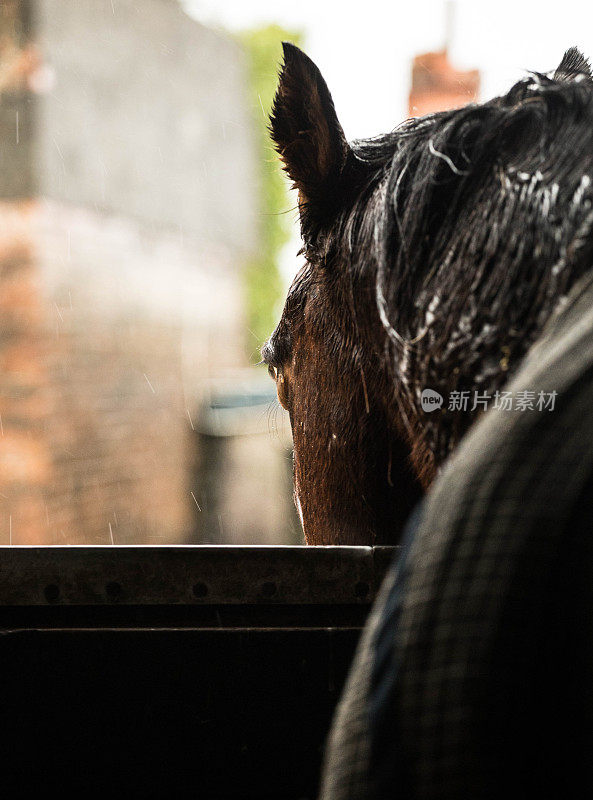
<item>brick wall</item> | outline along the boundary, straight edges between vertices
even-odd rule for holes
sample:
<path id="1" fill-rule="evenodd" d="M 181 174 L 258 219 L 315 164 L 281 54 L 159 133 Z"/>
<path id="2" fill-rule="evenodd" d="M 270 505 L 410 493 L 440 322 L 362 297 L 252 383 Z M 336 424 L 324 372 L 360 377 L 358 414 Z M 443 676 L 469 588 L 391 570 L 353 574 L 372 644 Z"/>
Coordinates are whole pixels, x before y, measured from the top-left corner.
<path id="1" fill-rule="evenodd" d="M 95 544 L 184 541 L 191 532 L 195 506 L 190 494 L 194 438 L 190 420 L 200 399 L 199 389 L 211 370 L 240 365 L 243 361 L 241 300 L 231 263 L 220 253 L 201 252 L 196 242 L 165 231 L 152 231 L 133 221 L 45 201 L 3 204 L 0 208 L 0 412 L 2 423 L 0 442 L 0 541 L 7 543 Z"/>
<path id="2" fill-rule="evenodd" d="M 47 541 L 45 514 L 48 482 L 52 473 L 52 461 L 46 438 L 45 427 L 50 411 L 48 394 L 47 341 L 43 331 L 43 311 L 37 290 L 37 276 L 30 226 L 36 208 L 32 202 L 0 204 L 0 510 L 0 542 L 30 543 Z"/>

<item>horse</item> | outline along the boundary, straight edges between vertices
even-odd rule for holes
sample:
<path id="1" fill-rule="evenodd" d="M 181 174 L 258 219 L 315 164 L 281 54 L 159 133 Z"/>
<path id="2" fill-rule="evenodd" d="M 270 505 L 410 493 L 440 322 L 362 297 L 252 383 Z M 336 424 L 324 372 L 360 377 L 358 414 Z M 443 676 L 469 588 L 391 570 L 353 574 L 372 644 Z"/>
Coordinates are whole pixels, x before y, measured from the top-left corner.
<path id="1" fill-rule="evenodd" d="M 283 43 L 284 57 L 270 119 L 271 138 L 297 194 L 304 261 L 290 288 L 278 326 L 262 348 L 262 358 L 276 382 L 279 402 L 289 411 L 294 443 L 294 496 L 307 544 L 396 545 L 408 514 L 442 470 L 466 433 L 505 394 L 503 390 L 555 311 L 592 263 L 593 173 L 592 77 L 588 62 L 575 47 L 567 51 L 554 73 L 529 72 L 502 97 L 405 121 L 388 134 L 347 142 L 329 90 L 317 66 L 293 44 Z"/>

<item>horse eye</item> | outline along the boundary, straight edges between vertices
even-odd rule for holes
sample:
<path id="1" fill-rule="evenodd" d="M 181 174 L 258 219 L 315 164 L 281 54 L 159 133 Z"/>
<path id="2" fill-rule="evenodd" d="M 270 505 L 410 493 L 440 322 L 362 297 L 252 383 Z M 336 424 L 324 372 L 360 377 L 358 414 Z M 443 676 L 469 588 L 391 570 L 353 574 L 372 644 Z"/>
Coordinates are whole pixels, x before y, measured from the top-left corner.
<path id="1" fill-rule="evenodd" d="M 277 370 L 277 394 L 280 405 L 287 410 L 289 410 L 289 385 L 287 377 L 284 371 Z"/>
<path id="2" fill-rule="evenodd" d="M 277 371 L 275 367 L 271 365 L 268 365 L 268 372 L 271 378 L 276 381 L 277 379 Z"/>

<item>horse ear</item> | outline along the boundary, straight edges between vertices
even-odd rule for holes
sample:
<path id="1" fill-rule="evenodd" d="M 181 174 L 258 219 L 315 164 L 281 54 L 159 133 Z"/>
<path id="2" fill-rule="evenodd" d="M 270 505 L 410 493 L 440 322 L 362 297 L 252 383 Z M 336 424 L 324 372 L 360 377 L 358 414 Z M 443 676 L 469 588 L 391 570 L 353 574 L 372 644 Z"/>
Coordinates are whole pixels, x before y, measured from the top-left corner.
<path id="1" fill-rule="evenodd" d="M 298 47 L 284 41 L 283 46 L 284 60 L 270 118 L 270 131 L 277 150 L 283 162 L 285 170 L 299 191 L 300 203 L 322 200 L 334 181 L 339 177 L 347 159 L 349 148 L 336 114 L 331 94 L 317 66 Z"/>
<path id="2" fill-rule="evenodd" d="M 554 74 L 554 80 L 563 81 L 568 81 L 572 80 L 579 75 L 583 75 L 590 79 L 593 78 L 589 61 L 575 46 L 566 51 L 559 65 Z"/>

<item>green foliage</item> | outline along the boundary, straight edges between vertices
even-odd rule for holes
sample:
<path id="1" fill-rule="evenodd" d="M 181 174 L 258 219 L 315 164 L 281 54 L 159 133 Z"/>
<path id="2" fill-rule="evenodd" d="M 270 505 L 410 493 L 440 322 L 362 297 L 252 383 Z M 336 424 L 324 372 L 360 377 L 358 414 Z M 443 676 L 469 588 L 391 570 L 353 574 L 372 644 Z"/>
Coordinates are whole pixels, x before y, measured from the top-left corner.
<path id="1" fill-rule="evenodd" d="M 256 351 L 270 334 L 277 320 L 283 287 L 279 267 L 279 256 L 283 246 L 289 240 L 294 217 L 290 212 L 291 202 L 288 192 L 288 182 L 282 171 L 280 161 L 272 146 L 268 129 L 270 112 L 277 84 L 282 55 L 281 41 L 287 40 L 299 45 L 301 36 L 275 25 L 244 32 L 238 37 L 247 55 L 249 74 L 250 108 L 252 109 L 256 139 L 259 174 L 259 253 L 247 266 L 245 273 L 245 294 L 250 352 Z"/>

